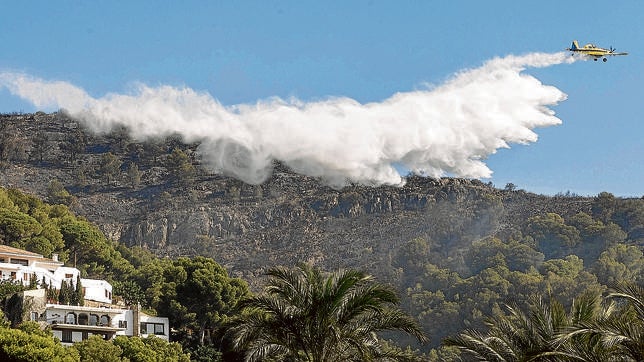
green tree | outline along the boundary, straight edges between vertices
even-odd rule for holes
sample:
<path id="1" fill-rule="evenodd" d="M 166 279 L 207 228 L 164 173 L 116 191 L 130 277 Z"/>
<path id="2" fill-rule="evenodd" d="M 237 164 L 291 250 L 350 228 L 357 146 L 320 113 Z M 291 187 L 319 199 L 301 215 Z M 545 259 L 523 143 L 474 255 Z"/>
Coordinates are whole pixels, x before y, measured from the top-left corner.
<path id="1" fill-rule="evenodd" d="M 620 226 L 628 235 L 628 237 L 631 241 L 640 243 L 640 246 L 644 241 L 644 198 L 638 199 L 630 199 L 622 200 L 616 208 L 612 216 L 612 220 Z"/>
<path id="2" fill-rule="evenodd" d="M 540 269 L 543 276 L 543 286 L 542 293 L 551 296 L 555 296 L 563 301 L 568 302 L 587 291 L 592 291 L 598 294 L 604 291 L 605 287 L 600 284 L 595 275 L 584 269 L 584 261 L 575 255 L 570 255 L 563 259 L 553 259 L 545 261 L 542 265 Z"/>
<path id="3" fill-rule="evenodd" d="M 135 306 L 139 304 L 143 304 L 145 299 L 145 295 L 141 287 L 135 281 L 131 280 L 126 280 L 124 281 L 114 281 L 113 289 L 114 295 L 120 296 L 123 300 L 127 306 Z"/>
<path id="4" fill-rule="evenodd" d="M 60 288 L 58 292 L 58 303 L 64 305 L 68 305 L 71 303 L 73 292 L 73 286 L 71 286 L 64 278 L 61 282 L 61 284 Z"/>
<path id="5" fill-rule="evenodd" d="M 79 355 L 75 349 L 62 346 L 51 334 L 39 333 L 35 333 L 34 329 L 30 327 L 25 328 L 30 332 L 12 328 L 0 327 L 0 360 L 4 361 L 13 362 L 73 362 L 80 361 Z"/>
<path id="6" fill-rule="evenodd" d="M 122 353 L 122 349 L 111 341 L 108 341 L 98 335 L 94 335 L 85 340 L 74 344 L 74 348 L 78 351 L 81 361 L 86 362 L 127 362 L 128 360 L 121 357 Z"/>
<path id="7" fill-rule="evenodd" d="M 112 181 L 119 175 L 121 163 L 119 159 L 114 155 L 110 152 L 104 154 L 101 158 L 98 171 L 100 175 L 104 177 L 107 185 L 111 185 Z"/>
<path id="8" fill-rule="evenodd" d="M 75 197 L 68 192 L 60 181 L 56 179 L 52 179 L 48 185 L 47 190 L 47 201 L 52 204 L 57 204 L 70 205 L 76 201 Z"/>
<path id="9" fill-rule="evenodd" d="M 567 354 L 578 360 L 615 361 L 644 361 L 644 288 L 634 283 L 625 283 L 618 286 L 607 297 L 607 306 L 603 309 L 601 318 L 577 321 L 566 331 L 560 335 L 559 342 L 572 342 L 567 345 L 574 347 L 581 345 L 581 348 L 575 348 Z M 604 354 L 594 353 L 588 353 L 588 351 L 602 351 Z"/>
<path id="10" fill-rule="evenodd" d="M 597 219 L 605 223 L 610 221 L 615 210 L 617 204 L 617 200 L 613 194 L 606 192 L 601 192 L 593 201 L 591 207 L 592 216 Z"/>
<path id="11" fill-rule="evenodd" d="M 29 215 L 22 212 L 6 209 L 0 209 L 0 238 L 4 243 L 20 248 L 24 248 L 24 241 L 29 238 L 38 234 L 42 231 L 42 227 L 38 221 Z"/>
<path id="12" fill-rule="evenodd" d="M 168 157 L 166 164 L 166 166 L 171 174 L 172 174 L 175 182 L 185 185 L 190 183 L 193 179 L 196 173 L 196 171 L 190 160 L 188 156 L 185 152 L 178 148 L 174 148 L 172 152 Z"/>
<path id="13" fill-rule="evenodd" d="M 533 249 L 530 245 L 514 240 L 506 242 L 494 237 L 490 237 L 473 243 L 467 254 L 467 259 L 472 273 L 476 274 L 486 268 L 494 266 L 495 260 L 503 259 L 510 270 L 518 270 L 523 271 L 527 270 L 531 267 L 536 267 L 540 266 L 544 259 L 544 255 Z"/>
<path id="14" fill-rule="evenodd" d="M 594 272 L 600 282 L 605 285 L 616 285 L 621 282 L 626 282 L 630 281 L 638 283 L 644 282 L 644 254 L 639 247 L 632 245 L 617 244 L 603 252 L 593 267 Z"/>
<path id="15" fill-rule="evenodd" d="M 91 277 L 112 278 L 117 275 L 121 278 L 127 278 L 133 271 L 132 265 L 126 260 L 122 256 L 116 249 L 115 244 L 107 240 L 105 236 L 97 227 L 82 219 L 68 218 L 64 218 L 60 223 L 60 229 L 63 239 L 72 259 L 73 265 L 85 271 Z"/>
<path id="16" fill-rule="evenodd" d="M 609 346 L 616 346 L 618 350 L 619 355 L 625 358 L 631 358 L 635 361 L 644 361 L 644 288 L 634 283 L 626 283 L 618 286 L 615 291 L 609 294 L 608 298 L 612 300 L 617 300 L 626 303 L 616 315 L 615 319 L 611 320 L 603 326 L 601 332 L 605 344 Z"/>
<path id="17" fill-rule="evenodd" d="M 426 239 L 418 237 L 412 240 L 403 245 L 397 252 L 397 256 L 394 262 L 394 266 L 402 268 L 407 276 L 416 276 L 422 274 L 430 254 L 430 244 Z"/>
<path id="18" fill-rule="evenodd" d="M 209 336 L 214 332 L 233 315 L 235 314 L 238 301 L 248 296 L 249 292 L 246 283 L 239 279 L 229 277 L 227 271 L 212 259 L 204 257 L 197 257 L 193 258 L 179 258 L 171 263 L 163 266 L 162 273 L 163 279 L 157 282 L 160 293 L 158 303 L 154 306 L 161 315 L 169 316 L 173 328 L 190 330 L 197 339 L 197 344 L 213 343 Z"/>
<path id="19" fill-rule="evenodd" d="M 75 283 L 69 285 L 70 291 L 70 305 L 82 306 L 84 303 L 84 295 L 81 280 L 80 274 L 79 274 L 76 279 Z"/>
<path id="20" fill-rule="evenodd" d="M 590 215 L 581 212 L 569 218 L 568 224 L 575 227 L 580 232 L 581 242 L 579 246 L 574 251 L 576 255 L 587 261 L 591 262 L 597 259 L 602 252 L 608 247 L 625 241 L 627 234 L 616 224 L 612 222 L 605 224 L 601 221 L 593 219 Z"/>
<path id="21" fill-rule="evenodd" d="M 308 265 L 301 265 L 295 269 L 276 267 L 267 271 L 270 279 L 262 295 L 252 297 L 244 302 L 242 315 L 232 329 L 234 345 L 237 349 L 243 350 L 247 361 L 270 359 L 301 361 L 359 361 L 380 357 L 385 354 L 376 333 L 391 330 L 402 331 L 413 335 L 424 342 L 426 337 L 414 320 L 395 306 L 400 302 L 391 287 L 376 282 L 371 276 L 355 270 L 338 271 L 327 275 Z"/>
<path id="22" fill-rule="evenodd" d="M 552 299 L 546 302 L 539 298 L 533 298 L 526 310 L 515 304 L 506 305 L 507 313 L 491 318 L 487 322 L 489 329 L 486 333 L 475 330 L 468 330 L 455 337 L 448 338 L 443 341 L 443 345 L 458 347 L 465 353 L 472 356 L 478 360 L 503 362 L 520 361 L 564 361 L 571 355 L 570 351 L 575 350 L 584 346 L 571 346 L 572 340 L 566 340 L 567 345 L 563 344 L 559 336 L 574 324 L 594 322 L 598 317 L 597 310 L 599 299 L 597 295 L 587 294 L 574 301 L 569 313 L 566 313 L 564 306 L 556 300 Z"/>
<path id="23" fill-rule="evenodd" d="M 156 166 L 157 160 L 160 155 L 165 153 L 164 145 L 162 141 L 151 139 L 153 140 L 148 140 L 142 144 L 143 150 L 142 158 L 146 161 L 152 166 Z"/>
<path id="24" fill-rule="evenodd" d="M 562 257 L 571 254 L 571 251 L 581 240 L 579 231 L 573 226 L 565 224 L 563 217 L 555 213 L 548 213 L 544 215 L 535 216 L 528 219 L 527 234 L 533 237 L 539 250 L 544 253 L 547 259 L 554 257 Z"/>
<path id="25" fill-rule="evenodd" d="M 189 362 L 190 358 L 189 354 L 183 353 L 182 346 L 175 342 L 169 343 L 155 336 L 151 336 L 146 338 L 118 336 L 113 340 L 113 344 L 121 349 L 123 359 L 132 362 Z"/>
<path id="26" fill-rule="evenodd" d="M 109 134 L 106 135 L 107 140 L 111 150 L 115 153 L 120 154 L 127 150 L 128 146 L 132 140 L 129 133 L 130 133 L 129 129 L 126 126 L 120 125 L 119 126 L 113 127 Z"/>

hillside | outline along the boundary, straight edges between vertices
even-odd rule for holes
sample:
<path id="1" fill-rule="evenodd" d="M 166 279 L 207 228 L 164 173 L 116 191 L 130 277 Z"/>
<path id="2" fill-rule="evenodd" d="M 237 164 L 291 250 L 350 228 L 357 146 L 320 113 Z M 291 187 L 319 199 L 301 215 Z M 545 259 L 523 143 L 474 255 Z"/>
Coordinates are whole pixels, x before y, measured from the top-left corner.
<path id="1" fill-rule="evenodd" d="M 586 290 L 600 294 L 619 281 L 644 282 L 644 199 L 622 199 L 605 192 L 593 197 L 536 195 L 507 185 L 503 190 L 476 180 L 409 177 L 403 187 L 372 187 L 353 185 L 334 190 L 314 178 L 298 175 L 276 163 L 271 179 L 260 185 L 250 185 L 207 170 L 199 161 L 198 144 L 184 144 L 176 136 L 142 143 L 130 138 L 123 128 L 104 135 L 94 135 L 61 113 L 0 115 L 0 187 L 16 188 L 54 204 L 62 203 L 97 226 L 113 241 L 150 250 L 159 257 L 208 256 L 224 266 L 232 276 L 244 279 L 253 291 L 259 291 L 265 281 L 263 271 L 274 265 L 292 266 L 305 261 L 325 270 L 352 268 L 363 270 L 398 288 L 403 308 L 417 319 L 433 340 L 423 351 L 438 347 L 442 339 L 466 328 L 484 328 L 485 315 L 501 313 L 503 304 L 512 300 L 526 303 L 532 295 L 556 295 L 566 305 Z M 142 269 L 129 278 L 136 283 L 151 277 Z M 139 287 L 154 294 L 155 287 L 144 283 Z M 449 360 L 448 354 L 434 359 Z"/>
<path id="2" fill-rule="evenodd" d="M 437 241 L 434 257 L 446 266 L 464 269 L 458 253 L 474 241 L 522 225 L 530 216 L 550 212 L 568 216 L 581 211 L 590 212 L 591 198 L 573 197 L 547 197 L 519 191 L 501 190 L 475 180 L 410 177 L 403 188 L 352 186 L 337 190 L 324 186 L 315 179 L 291 173 L 278 165 L 271 179 L 260 186 L 248 185 L 224 176 L 209 173 L 201 168 L 195 154 L 196 145 L 185 145 L 173 137 L 154 143 L 141 143 L 131 139 L 121 130 L 105 135 L 92 135 L 63 114 L 2 115 L 1 162 L 0 183 L 6 187 L 15 187 L 53 201 L 48 189 L 52 180 L 57 180 L 74 196 L 73 210 L 99 225 L 108 237 L 125 244 L 145 247 L 162 256 L 201 255 L 211 256 L 223 264 L 234 274 L 251 280 L 267 267 L 302 261 L 314 262 L 325 268 L 358 267 L 380 275 L 383 266 L 402 243 L 420 237 Z M 194 171 L 186 177 L 168 165 L 174 149 L 182 150 Z M 111 179 L 107 177 L 104 157 L 108 152 L 116 158 L 117 169 Z M 137 164 L 141 180 L 135 184 L 128 176 L 129 164 Z"/>

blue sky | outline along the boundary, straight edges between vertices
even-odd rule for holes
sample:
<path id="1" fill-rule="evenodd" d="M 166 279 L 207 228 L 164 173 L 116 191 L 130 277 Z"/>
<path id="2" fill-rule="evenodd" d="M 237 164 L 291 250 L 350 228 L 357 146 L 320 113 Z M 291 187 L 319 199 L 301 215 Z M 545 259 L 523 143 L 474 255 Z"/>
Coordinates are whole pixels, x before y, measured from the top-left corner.
<path id="1" fill-rule="evenodd" d="M 166 84 L 208 92 L 226 106 L 274 97 L 294 97 L 307 101 L 336 96 L 347 96 L 363 103 L 378 102 L 398 92 L 412 91 L 428 84 L 440 84 L 461 69 L 477 67 L 493 57 L 534 52 L 560 52 L 574 39 L 630 52 L 629 56 L 611 58 L 607 63 L 587 61 L 524 71 L 546 84 L 554 86 L 567 94 L 569 98 L 554 108 L 563 125 L 536 130 L 540 141 L 526 146 L 516 145 L 490 156 L 485 162 L 495 172 L 490 180 L 499 188 L 510 182 L 529 191 L 551 194 L 569 191 L 587 196 L 606 191 L 622 196 L 643 196 L 644 190 L 642 100 L 644 32 L 644 2 L 638 1 L 601 1 L 244 1 L 133 1 L 123 5 L 110 1 L 80 2 L 5 2 L 0 6 L 5 15 L 0 23 L 0 70 L 23 72 L 40 78 L 69 81 L 97 98 L 111 92 L 123 92 L 135 81 L 154 86 Z M 0 88 L 0 112 L 31 112 L 36 110 L 31 104 Z"/>

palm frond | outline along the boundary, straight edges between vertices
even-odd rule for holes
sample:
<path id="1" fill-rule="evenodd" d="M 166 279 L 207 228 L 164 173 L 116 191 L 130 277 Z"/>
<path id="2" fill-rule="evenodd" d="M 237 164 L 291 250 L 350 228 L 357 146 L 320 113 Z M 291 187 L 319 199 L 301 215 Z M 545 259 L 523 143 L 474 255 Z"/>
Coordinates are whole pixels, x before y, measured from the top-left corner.
<path id="1" fill-rule="evenodd" d="M 427 338 L 416 322 L 397 307 L 399 300 L 393 288 L 376 282 L 373 277 L 362 272 L 353 270 L 341 270 L 325 275 L 317 269 L 305 264 L 292 269 L 277 267 L 268 270 L 269 280 L 263 294 L 244 300 L 240 305 L 245 311 L 231 330 L 235 347 L 246 352 L 248 361 L 281 355 L 318 361 L 336 361 L 369 360 L 383 354 L 376 332 L 396 330 L 408 333 L 425 342 Z"/>

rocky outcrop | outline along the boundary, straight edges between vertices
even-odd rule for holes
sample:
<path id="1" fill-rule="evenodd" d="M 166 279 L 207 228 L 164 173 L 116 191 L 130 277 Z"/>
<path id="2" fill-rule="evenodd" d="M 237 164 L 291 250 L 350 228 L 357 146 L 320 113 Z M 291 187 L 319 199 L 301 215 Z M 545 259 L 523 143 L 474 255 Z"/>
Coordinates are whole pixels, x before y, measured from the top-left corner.
<path id="1" fill-rule="evenodd" d="M 253 186 L 200 169 L 197 159 L 192 162 L 197 169 L 196 176 L 180 182 L 165 167 L 164 161 L 173 148 L 179 147 L 190 156 L 197 145 L 183 145 L 170 138 L 157 145 L 142 144 L 128 138 L 126 132 L 97 136 L 86 133 L 74 122 L 60 114 L 41 114 L 0 116 L 4 129 L 0 145 L 1 162 L 0 183 L 5 187 L 16 187 L 48 199 L 48 187 L 55 178 L 76 198 L 70 205 L 78 213 L 98 224 L 108 237 L 130 246 L 144 247 L 164 256 L 197 255 L 211 256 L 228 267 L 233 274 L 243 276 L 251 281 L 268 266 L 279 264 L 291 265 L 298 262 L 314 262 L 326 268 L 347 267 L 364 268 L 381 275 L 398 246 L 419 236 L 433 241 L 436 264 L 457 263 L 459 258 L 447 252 L 445 245 L 467 247 L 471 242 L 513 225 L 519 225 L 532 215 L 554 211 L 571 215 L 590 208 L 590 198 L 561 198 L 540 196 L 520 191 L 500 190 L 476 180 L 410 177 L 403 187 L 371 187 L 352 185 L 338 191 L 325 186 L 313 178 L 294 174 L 278 164 L 271 179 L 261 185 Z M 116 156 L 121 164 L 120 172 L 106 180 L 101 173 L 101 159 L 108 152 Z M 128 182 L 127 167 L 135 163 L 141 173 L 140 183 Z M 75 149 L 74 140 L 83 139 L 82 147 Z M 38 150 L 43 148 L 48 151 L 43 156 Z M 17 139 L 23 146 L 16 146 Z"/>

